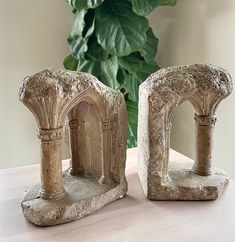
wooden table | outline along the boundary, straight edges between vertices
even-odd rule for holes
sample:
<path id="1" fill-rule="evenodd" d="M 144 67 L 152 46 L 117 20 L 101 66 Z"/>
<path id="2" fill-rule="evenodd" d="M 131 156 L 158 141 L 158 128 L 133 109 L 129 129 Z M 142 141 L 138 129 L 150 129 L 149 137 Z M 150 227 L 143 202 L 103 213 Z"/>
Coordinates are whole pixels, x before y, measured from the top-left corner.
<path id="1" fill-rule="evenodd" d="M 67 242 L 72 241 L 105 241 L 110 242 L 119 241 L 123 242 L 128 241 L 138 241 L 145 242 L 149 241 L 162 242 L 190 241 L 195 242 L 203 241 L 224 242 L 235 241 L 235 182 L 231 181 L 229 188 L 222 197 L 215 201 L 199 202 L 165 201 L 149 201 L 144 197 L 136 171 L 136 149 L 128 149 L 127 170 L 126 172 L 129 186 L 128 194 L 122 199 L 112 203 L 106 206 L 98 212 L 74 222 L 58 226 L 41 228 L 31 224 L 24 219 L 20 204 L 20 198 L 25 188 L 39 181 L 39 165 L 28 166 L 24 167 L 10 169 L 0 170 L 0 241 L 34 242 L 35 241 L 63 241 Z M 171 151 L 171 160 L 188 159 L 184 156 L 172 150 Z M 68 167 L 68 160 L 63 164 Z"/>

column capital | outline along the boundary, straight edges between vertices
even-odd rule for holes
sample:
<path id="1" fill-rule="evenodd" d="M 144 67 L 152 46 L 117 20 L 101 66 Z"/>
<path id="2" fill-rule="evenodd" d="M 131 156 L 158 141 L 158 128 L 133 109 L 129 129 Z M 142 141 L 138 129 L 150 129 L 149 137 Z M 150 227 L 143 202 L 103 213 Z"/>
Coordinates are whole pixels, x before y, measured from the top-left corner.
<path id="1" fill-rule="evenodd" d="M 106 131 L 114 129 L 113 128 L 113 122 L 109 121 L 106 121 L 102 122 L 102 131 Z"/>
<path id="2" fill-rule="evenodd" d="M 209 115 L 202 115 L 202 116 L 195 114 L 194 117 L 195 120 L 197 125 L 202 126 L 214 126 L 216 122 L 217 118 L 215 114 Z"/>
<path id="3" fill-rule="evenodd" d="M 38 128 L 37 131 L 38 132 L 37 135 L 40 140 L 44 142 L 48 142 L 62 139 L 63 129 L 63 127 L 58 127 L 60 128 L 52 129 L 46 129 Z"/>
<path id="4" fill-rule="evenodd" d="M 77 119 L 71 119 L 73 120 L 69 120 L 67 123 L 67 125 L 68 125 L 70 129 L 74 129 L 78 128 L 79 124 Z"/>

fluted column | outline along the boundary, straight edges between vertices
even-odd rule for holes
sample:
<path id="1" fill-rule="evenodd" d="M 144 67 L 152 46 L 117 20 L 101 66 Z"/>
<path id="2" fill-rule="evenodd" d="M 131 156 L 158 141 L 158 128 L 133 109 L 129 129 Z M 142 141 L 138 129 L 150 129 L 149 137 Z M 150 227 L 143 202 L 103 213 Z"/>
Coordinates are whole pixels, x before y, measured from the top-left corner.
<path id="1" fill-rule="evenodd" d="M 100 180 L 101 183 L 105 183 L 107 184 L 111 182 L 112 182 L 111 168 L 112 156 L 112 137 L 113 123 L 108 121 L 106 122 L 102 122 L 102 164 L 102 174 L 99 180 Z"/>
<path id="2" fill-rule="evenodd" d="M 38 136 L 41 141 L 41 190 L 40 194 L 42 198 L 47 199 L 54 200 L 59 199 L 63 197 L 65 192 L 63 187 L 62 172 L 62 146 L 61 142 L 62 138 L 62 127 L 55 129 L 38 129 Z"/>
<path id="3" fill-rule="evenodd" d="M 213 131 L 216 120 L 216 115 L 199 116 L 195 114 L 196 128 L 196 158 L 193 170 L 196 174 L 206 176 L 210 175 L 212 171 L 211 168 L 211 160 L 213 144 Z"/>
<path id="4" fill-rule="evenodd" d="M 71 155 L 70 168 L 69 170 L 71 175 L 79 175 L 83 174 L 83 170 L 80 164 L 79 153 L 78 136 L 78 130 L 79 126 L 77 118 L 72 120 L 69 120 L 68 125 L 69 125 L 70 133 L 71 151 Z"/>

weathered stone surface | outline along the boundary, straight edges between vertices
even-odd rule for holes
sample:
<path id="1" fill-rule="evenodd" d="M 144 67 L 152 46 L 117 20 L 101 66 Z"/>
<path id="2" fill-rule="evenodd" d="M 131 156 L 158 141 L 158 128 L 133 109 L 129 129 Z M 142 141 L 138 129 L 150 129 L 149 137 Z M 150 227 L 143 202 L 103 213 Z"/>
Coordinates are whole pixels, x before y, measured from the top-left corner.
<path id="1" fill-rule="evenodd" d="M 149 184 L 152 188 L 150 193 L 145 192 L 149 199 L 154 200 L 213 200 L 219 197 L 227 187 L 229 183 L 229 179 L 223 170 L 216 168 L 213 169 L 211 175 L 207 176 L 201 176 L 196 174 L 192 171 L 193 163 L 186 161 L 179 161 L 172 163 L 170 162 L 168 173 L 170 179 L 165 184 L 161 182 L 161 186 L 156 186 L 156 180 L 153 179 L 149 180 Z"/>
<path id="2" fill-rule="evenodd" d="M 28 189 L 25 193 L 21 203 L 25 217 L 31 222 L 39 226 L 48 226 L 60 224 L 73 221 L 79 218 L 81 218 L 94 212 L 98 210 L 108 203 L 109 203 L 123 197 L 127 190 L 127 185 L 126 181 L 121 184 L 114 183 L 112 184 L 100 184 L 94 177 L 76 176 L 71 176 L 68 170 L 63 173 L 64 184 L 64 188 L 66 192 L 65 196 L 61 199 L 57 200 L 48 200 L 44 199 L 39 196 L 40 192 L 40 184 Z"/>
<path id="3" fill-rule="evenodd" d="M 228 96 L 232 90 L 232 84 L 230 75 L 223 69 L 209 65 L 200 64 L 180 67 L 173 67 L 161 70 L 153 74 L 140 86 L 139 109 L 138 132 L 138 153 L 139 167 L 138 172 L 145 194 L 149 199 L 158 200 L 206 200 L 215 199 L 224 191 L 228 184 L 228 176 L 223 172 L 219 172 L 211 167 L 211 159 L 213 140 L 213 130 L 216 120 L 216 109 L 221 100 Z M 168 169 L 169 158 L 171 118 L 174 111 L 183 101 L 190 101 L 195 109 L 196 133 L 196 159 L 192 169 L 187 169 L 176 167 L 172 169 Z"/>
<path id="4" fill-rule="evenodd" d="M 51 225 L 68 222 L 86 215 L 95 211 L 108 203 L 121 197 L 126 193 L 127 187 L 125 175 L 126 144 L 127 136 L 127 117 L 124 99 L 121 93 L 105 86 L 92 75 L 64 70 L 45 70 L 23 79 L 19 95 L 21 100 L 32 112 L 37 120 L 38 128 L 38 136 L 41 142 L 41 185 L 31 189 L 26 193 L 22 201 L 23 212 L 28 220 L 38 225 Z M 71 162 L 69 170 L 62 178 L 62 152 L 61 141 L 63 134 L 63 129 L 67 120 L 70 131 L 71 155 Z"/>

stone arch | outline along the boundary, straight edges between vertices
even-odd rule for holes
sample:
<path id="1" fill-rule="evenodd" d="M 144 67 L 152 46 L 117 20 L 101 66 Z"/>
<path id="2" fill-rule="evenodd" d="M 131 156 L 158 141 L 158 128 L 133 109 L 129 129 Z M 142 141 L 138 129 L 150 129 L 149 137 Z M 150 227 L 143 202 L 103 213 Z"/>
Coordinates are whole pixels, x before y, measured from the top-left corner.
<path id="1" fill-rule="evenodd" d="M 75 100 L 69 109 L 68 107 L 68 124 L 70 128 L 71 153 L 72 155 L 70 169 L 70 173 L 73 175 L 80 175 L 85 174 L 89 176 L 91 174 L 95 175 L 102 183 L 107 182 L 111 182 L 112 178 L 110 162 L 107 162 L 107 160 L 111 160 L 112 151 L 111 138 L 111 134 L 106 134 L 105 126 L 109 126 L 107 132 L 111 133 L 113 128 L 113 122 L 111 117 L 113 109 L 110 108 L 111 104 L 103 102 L 103 98 L 96 92 L 90 90 L 77 97 L 76 102 Z M 92 125 L 92 133 L 89 133 L 89 127 L 86 132 L 84 129 L 85 126 L 81 124 L 82 120 L 88 125 Z M 93 134 L 93 142 L 91 143 L 79 138 L 84 136 L 90 139 Z M 101 168 L 98 164 L 93 163 L 94 159 L 100 161 Z M 79 133 L 85 131 L 86 135 L 79 135 Z M 85 145 L 83 148 L 79 147 Z"/>
<path id="2" fill-rule="evenodd" d="M 190 101 L 195 109 L 196 133 L 196 159 L 193 171 L 200 175 L 211 175 L 211 169 L 212 133 L 216 118 L 215 111 L 220 101 L 231 93 L 232 89 L 231 78 L 227 72 L 220 68 L 202 64 L 200 65 L 195 65 L 163 69 L 151 75 L 140 87 L 138 133 L 139 161 L 139 175 L 146 195 L 151 198 L 160 197 L 156 190 L 164 186 L 167 187 L 171 182 L 168 172 L 169 153 L 170 145 L 171 118 L 174 111 L 179 105 L 185 101 Z M 165 196 L 170 199 L 173 195 L 169 194 L 170 188 L 165 192 Z"/>
<path id="3" fill-rule="evenodd" d="M 117 141 L 123 143 L 127 142 L 121 138 L 121 134 L 126 138 L 126 121 L 124 120 L 126 117 L 124 106 L 125 106 L 124 100 L 121 93 L 107 87 L 100 82 L 92 75 L 84 73 L 79 73 L 63 70 L 44 70 L 24 79 L 20 89 L 20 100 L 33 112 L 38 124 L 38 136 L 41 141 L 41 188 L 40 197 L 47 199 L 59 199 L 65 196 L 65 191 L 63 185 L 62 172 L 61 143 L 63 127 L 67 118 L 73 109 L 78 107 L 81 102 L 86 103 L 93 106 L 96 114 L 101 118 L 99 123 L 101 131 L 102 159 L 102 173 L 99 178 L 101 183 L 111 183 L 111 173 L 112 151 L 109 143 L 110 133 L 113 129 L 111 117 L 113 112 L 115 113 L 122 112 L 117 121 L 123 125 L 120 135 L 116 137 Z M 118 164 L 117 169 L 114 173 L 119 173 L 120 180 L 115 182 L 126 183 L 124 172 L 125 160 L 115 159 Z M 125 147 L 118 146 L 118 152 L 125 155 Z"/>

